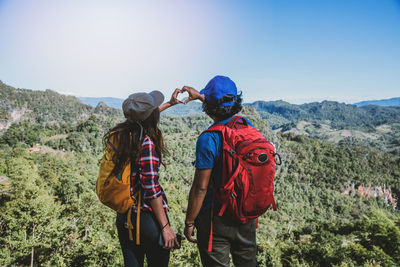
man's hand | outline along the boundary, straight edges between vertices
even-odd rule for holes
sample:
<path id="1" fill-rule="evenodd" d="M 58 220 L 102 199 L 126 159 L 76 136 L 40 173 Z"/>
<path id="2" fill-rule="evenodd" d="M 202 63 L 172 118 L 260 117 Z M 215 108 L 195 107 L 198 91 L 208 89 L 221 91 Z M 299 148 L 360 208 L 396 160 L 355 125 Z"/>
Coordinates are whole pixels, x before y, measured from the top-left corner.
<path id="1" fill-rule="evenodd" d="M 184 86 L 181 90 L 181 92 L 188 92 L 189 96 L 187 100 L 183 103 L 186 105 L 189 102 L 193 100 L 199 99 L 200 100 L 203 102 L 204 102 L 205 98 L 204 94 L 200 94 L 197 90 L 189 86 Z"/>
<path id="2" fill-rule="evenodd" d="M 177 99 L 177 97 L 179 93 L 183 93 L 184 92 L 180 89 L 176 88 L 171 97 L 171 98 L 169 102 L 171 106 L 182 103 L 185 103 L 182 101 Z"/>
<path id="3" fill-rule="evenodd" d="M 198 169 L 196 168 L 193 182 L 189 194 L 188 206 L 186 215 L 184 232 L 185 236 L 189 242 L 197 243 L 197 240 L 192 237 L 194 233 L 194 229 L 195 227 L 193 223 L 199 213 L 206 194 L 209 182 L 211 175 L 212 169 Z"/>
<path id="4" fill-rule="evenodd" d="M 193 243 L 197 243 L 197 240 L 193 238 L 194 234 L 194 228 L 195 228 L 193 224 L 189 225 L 186 225 L 184 230 L 184 234 L 188 241 Z"/>

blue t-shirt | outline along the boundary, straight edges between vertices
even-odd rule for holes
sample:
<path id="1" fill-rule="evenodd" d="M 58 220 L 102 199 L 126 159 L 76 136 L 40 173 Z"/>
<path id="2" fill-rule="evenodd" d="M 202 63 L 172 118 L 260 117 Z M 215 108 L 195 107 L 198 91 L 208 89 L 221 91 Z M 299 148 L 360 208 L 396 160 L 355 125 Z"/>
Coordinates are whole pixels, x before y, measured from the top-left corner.
<path id="1" fill-rule="evenodd" d="M 196 145 L 196 154 L 195 167 L 198 169 L 212 169 L 209 185 L 209 189 L 208 189 L 202 206 L 202 210 L 205 210 L 211 208 L 212 196 L 212 191 L 210 186 L 217 188 L 221 185 L 222 165 L 222 159 L 221 155 L 222 147 L 222 134 L 219 132 L 205 132 L 199 136 Z M 209 127 L 211 127 L 216 124 L 225 124 L 229 122 L 232 118 L 232 117 L 222 121 L 216 122 Z M 214 204 L 218 210 L 220 205 L 216 199 Z M 249 125 L 253 126 L 251 122 L 246 118 L 245 118 Z"/>

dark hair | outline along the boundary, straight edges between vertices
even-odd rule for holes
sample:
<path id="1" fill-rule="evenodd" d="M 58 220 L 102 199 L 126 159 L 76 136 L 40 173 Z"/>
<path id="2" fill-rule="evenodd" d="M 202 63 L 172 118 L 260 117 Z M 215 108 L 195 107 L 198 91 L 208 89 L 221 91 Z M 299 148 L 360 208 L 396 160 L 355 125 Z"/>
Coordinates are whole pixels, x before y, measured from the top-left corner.
<path id="1" fill-rule="evenodd" d="M 238 113 L 242 110 L 242 101 L 243 101 L 242 97 L 242 93 L 238 93 L 237 97 L 232 106 L 227 106 L 215 105 L 206 100 L 203 103 L 202 108 L 205 113 L 211 117 L 213 117 L 219 120 L 224 120 Z"/>
<path id="2" fill-rule="evenodd" d="M 112 159 L 115 165 L 113 172 L 116 176 L 128 162 L 128 161 L 137 162 L 139 158 L 141 145 L 146 135 L 149 136 L 154 143 L 156 151 L 159 157 L 161 165 L 162 163 L 163 165 L 162 156 L 166 151 L 164 144 L 162 133 L 158 127 L 158 123 L 160 118 L 160 112 L 157 107 L 146 120 L 139 122 L 143 128 L 143 133 L 140 141 L 141 126 L 129 116 L 126 121 L 125 121 L 117 125 L 106 133 L 102 139 L 105 146 L 111 139 L 116 151 Z"/>

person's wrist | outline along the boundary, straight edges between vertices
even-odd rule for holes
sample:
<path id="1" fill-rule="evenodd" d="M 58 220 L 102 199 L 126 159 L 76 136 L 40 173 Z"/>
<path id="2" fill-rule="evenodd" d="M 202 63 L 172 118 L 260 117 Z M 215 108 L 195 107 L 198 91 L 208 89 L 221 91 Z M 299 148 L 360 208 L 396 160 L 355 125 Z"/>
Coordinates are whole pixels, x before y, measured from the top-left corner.
<path id="1" fill-rule="evenodd" d="M 167 102 L 169 105 L 169 106 L 173 106 L 179 103 L 176 101 L 171 100 Z"/>
<path id="2" fill-rule="evenodd" d="M 189 227 L 187 228 L 192 227 L 194 226 L 194 222 L 192 221 L 185 221 L 185 227 Z"/>
<path id="3" fill-rule="evenodd" d="M 200 101 L 204 102 L 205 100 L 205 95 L 204 94 L 200 94 L 198 98 Z"/>
<path id="4" fill-rule="evenodd" d="M 162 232 L 170 226 L 169 222 L 168 222 L 162 227 L 161 232 Z"/>

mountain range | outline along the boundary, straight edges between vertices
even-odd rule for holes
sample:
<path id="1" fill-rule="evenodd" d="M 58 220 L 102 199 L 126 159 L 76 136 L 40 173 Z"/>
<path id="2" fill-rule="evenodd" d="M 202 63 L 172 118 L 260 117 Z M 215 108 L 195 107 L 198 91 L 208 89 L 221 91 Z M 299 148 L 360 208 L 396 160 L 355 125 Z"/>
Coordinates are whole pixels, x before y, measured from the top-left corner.
<path id="1" fill-rule="evenodd" d="M 315 138 L 336 144 L 343 144 L 362 145 L 400 154 L 400 106 L 387 106 L 369 105 L 359 106 L 331 101 L 316 102 L 297 105 L 280 100 L 276 101 L 260 101 L 244 104 L 246 107 L 253 108 L 269 125 L 276 132 L 297 134 Z M 72 96 L 66 96 L 50 90 L 42 91 L 36 91 L 24 89 L 17 89 L 0 82 L 0 131 L 4 131 L 14 122 L 22 121 L 27 118 L 34 121 L 45 123 L 54 121 L 73 122 L 88 118 L 94 114 L 108 118 L 122 118 L 121 105 L 123 99 L 115 98 L 79 98 Z M 178 105 L 166 110 L 163 114 L 173 116 L 189 116 L 202 114 L 202 104 L 196 100 L 185 105 Z"/>

